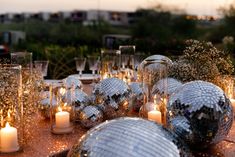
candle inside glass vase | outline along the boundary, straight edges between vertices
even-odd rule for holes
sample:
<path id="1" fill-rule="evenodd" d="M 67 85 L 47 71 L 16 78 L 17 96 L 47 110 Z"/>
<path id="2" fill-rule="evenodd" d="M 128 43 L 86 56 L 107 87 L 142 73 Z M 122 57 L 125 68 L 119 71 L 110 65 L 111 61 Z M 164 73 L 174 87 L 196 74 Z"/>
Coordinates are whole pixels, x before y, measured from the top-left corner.
<path id="1" fill-rule="evenodd" d="M 58 108 L 58 110 L 60 111 L 55 114 L 56 127 L 59 128 L 66 128 L 70 126 L 70 113 L 66 111 L 62 111 L 61 107 Z"/>
<path id="2" fill-rule="evenodd" d="M 161 113 L 162 112 L 158 111 L 156 105 L 154 106 L 154 110 L 149 111 L 148 114 L 148 120 L 154 121 L 160 124 L 162 124 Z"/>
<path id="3" fill-rule="evenodd" d="M 11 127 L 9 123 L 7 122 L 5 127 L 0 130 L 0 151 L 4 153 L 6 153 L 15 152 L 19 150 L 18 138 L 17 133 L 17 129 L 15 127 Z"/>

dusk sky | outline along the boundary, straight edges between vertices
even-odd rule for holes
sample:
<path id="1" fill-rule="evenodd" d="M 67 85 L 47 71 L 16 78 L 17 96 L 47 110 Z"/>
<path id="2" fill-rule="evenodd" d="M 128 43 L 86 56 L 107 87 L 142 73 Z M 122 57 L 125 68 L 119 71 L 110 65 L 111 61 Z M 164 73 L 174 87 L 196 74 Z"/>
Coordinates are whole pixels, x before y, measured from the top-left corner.
<path id="1" fill-rule="evenodd" d="M 69 11 L 77 9 L 84 9 L 82 10 L 91 9 L 99 9 L 108 10 L 129 11 L 133 11 L 141 7 L 146 7 L 153 6 L 159 3 L 166 5 L 175 6 L 181 9 L 187 10 L 185 11 L 190 14 L 207 15 L 217 15 L 217 9 L 221 6 L 227 6 L 233 2 L 235 3 L 234 0 L 36 0 L 38 1 L 30 0 L 0 0 L 0 13 L 13 12 L 13 13 L 22 12 L 27 12 L 50 11 Z"/>

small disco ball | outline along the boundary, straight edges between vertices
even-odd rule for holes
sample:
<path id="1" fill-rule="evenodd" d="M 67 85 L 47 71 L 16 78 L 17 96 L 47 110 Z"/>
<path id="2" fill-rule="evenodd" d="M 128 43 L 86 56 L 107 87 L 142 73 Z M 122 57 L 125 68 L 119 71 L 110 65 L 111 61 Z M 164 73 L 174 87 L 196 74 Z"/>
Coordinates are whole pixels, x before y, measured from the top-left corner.
<path id="1" fill-rule="evenodd" d="M 38 106 L 38 110 L 42 117 L 47 118 L 45 119 L 50 118 L 50 99 L 51 98 L 47 97 L 43 99 L 42 99 L 39 104 Z M 55 106 L 56 106 L 57 102 L 55 99 L 52 99 L 52 105 Z"/>
<path id="2" fill-rule="evenodd" d="M 103 113 L 98 107 L 89 105 L 82 109 L 82 110 L 79 115 L 79 119 L 81 124 L 86 128 L 90 128 L 93 127 L 97 125 L 103 121 Z"/>
<path id="3" fill-rule="evenodd" d="M 129 101 L 131 98 L 131 92 L 129 86 L 123 81 L 117 78 L 108 78 L 103 80 L 97 85 L 96 85 L 93 91 L 93 94 L 95 98 L 94 102 L 97 104 L 103 104 L 104 106 L 103 111 L 106 118 L 106 119 L 110 119 L 126 115 L 129 109 Z"/>
<path id="4" fill-rule="evenodd" d="M 89 131 L 80 139 L 73 146 L 69 152 L 67 156 L 70 157 L 95 157 L 99 156 L 106 157 L 110 157 L 114 156 L 119 157 L 128 157 L 126 156 L 135 157 L 150 157 L 163 156 L 170 157 L 191 156 L 186 146 L 182 143 L 172 136 L 173 135 L 161 126 L 153 122 L 138 118 L 123 117 L 109 121 L 107 121 L 93 128 Z"/>
<path id="5" fill-rule="evenodd" d="M 91 102 L 88 95 L 80 89 L 69 89 L 71 90 L 67 90 L 64 98 L 65 99 L 64 101 L 70 104 L 72 104 L 73 107 L 74 105 L 74 119 L 75 121 L 79 121 L 80 111 L 81 113 L 82 109 L 91 104 Z"/>
<path id="6" fill-rule="evenodd" d="M 132 107 L 134 111 L 139 111 L 140 107 L 143 105 L 144 101 L 144 93 L 141 86 L 141 83 L 135 82 L 133 82 L 129 84 L 129 86 L 131 90 L 132 95 L 131 100 L 131 107 Z"/>
<path id="7" fill-rule="evenodd" d="M 153 95 L 157 94 L 162 95 L 165 91 L 168 96 L 169 96 L 179 89 L 183 84 L 179 81 L 173 78 L 165 78 L 160 80 L 153 86 L 152 91 L 152 95 Z"/>
<path id="8" fill-rule="evenodd" d="M 62 80 L 64 81 L 63 82 L 67 89 L 75 88 L 76 89 L 81 89 L 82 87 L 82 83 L 81 82 L 76 75 L 71 75 L 66 78 Z"/>
<path id="9" fill-rule="evenodd" d="M 177 92 L 170 96 L 168 104 L 167 117 L 168 118 L 167 122 L 170 129 L 178 136 L 186 141 L 189 145 L 194 146 L 198 148 L 205 148 L 217 143 L 221 141 L 225 138 L 229 131 L 232 125 L 233 119 L 233 113 L 231 104 L 230 100 L 226 97 L 225 93 L 217 86 L 211 83 L 203 81 L 193 81 L 183 85 Z"/>

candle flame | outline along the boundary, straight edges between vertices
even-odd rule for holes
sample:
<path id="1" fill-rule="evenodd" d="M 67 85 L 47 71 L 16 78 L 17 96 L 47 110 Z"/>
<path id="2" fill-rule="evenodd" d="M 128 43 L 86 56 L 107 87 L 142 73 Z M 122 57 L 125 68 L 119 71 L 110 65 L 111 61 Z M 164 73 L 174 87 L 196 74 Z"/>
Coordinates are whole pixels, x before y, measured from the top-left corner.
<path id="1" fill-rule="evenodd" d="M 7 115 L 8 118 L 12 117 L 10 115 L 10 110 L 8 110 Z"/>
<path id="2" fill-rule="evenodd" d="M 157 105 L 154 105 L 154 111 L 157 111 Z"/>
<path id="3" fill-rule="evenodd" d="M 64 103 L 64 106 L 67 106 L 67 103 Z"/>
<path id="4" fill-rule="evenodd" d="M 10 125 L 7 121 L 5 128 L 9 128 L 10 126 Z"/>
<path id="5" fill-rule="evenodd" d="M 58 107 L 58 111 L 61 112 L 62 112 L 62 111 L 61 107 Z"/>
<path id="6" fill-rule="evenodd" d="M 106 72 L 103 76 L 103 80 L 104 79 L 108 78 L 108 76 Z"/>
<path id="7" fill-rule="evenodd" d="M 59 92 L 60 92 L 61 95 L 64 95 L 66 91 L 66 89 L 64 88 L 60 88 Z"/>

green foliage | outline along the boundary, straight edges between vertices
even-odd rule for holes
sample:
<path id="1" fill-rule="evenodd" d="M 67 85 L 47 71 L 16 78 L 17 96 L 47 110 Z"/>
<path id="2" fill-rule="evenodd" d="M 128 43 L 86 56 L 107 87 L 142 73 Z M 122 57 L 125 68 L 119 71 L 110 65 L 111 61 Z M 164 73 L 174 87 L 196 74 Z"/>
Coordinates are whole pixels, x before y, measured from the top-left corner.
<path id="1" fill-rule="evenodd" d="M 186 45 L 187 43 L 187 46 L 184 51 L 184 54 L 175 62 L 171 68 L 170 72 L 170 76 L 180 80 L 184 82 L 186 82 L 194 80 L 202 80 L 212 82 L 218 85 L 219 84 L 221 83 L 218 78 L 222 78 L 222 76 L 226 75 L 230 75 L 232 74 L 234 70 L 232 62 L 228 53 L 226 53 L 217 49 L 209 42 L 200 42 L 196 40 L 187 40 Z"/>
<path id="2" fill-rule="evenodd" d="M 177 47 L 178 44 L 182 44 L 184 40 L 189 38 L 196 37 L 196 23 L 194 20 L 188 19 L 187 20 L 186 15 L 173 15 L 169 12 L 163 12 L 165 11 L 158 12 L 155 10 L 146 10 L 142 9 L 137 11 L 138 20 L 136 24 L 134 25 L 133 30 L 133 36 L 136 40 L 135 41 L 137 46 L 142 45 L 144 50 L 155 52 L 156 50 L 163 51 L 169 50 L 169 48 L 173 48 L 175 50 L 181 50 L 182 47 Z M 139 48 L 142 47 L 142 46 L 139 46 Z"/>

